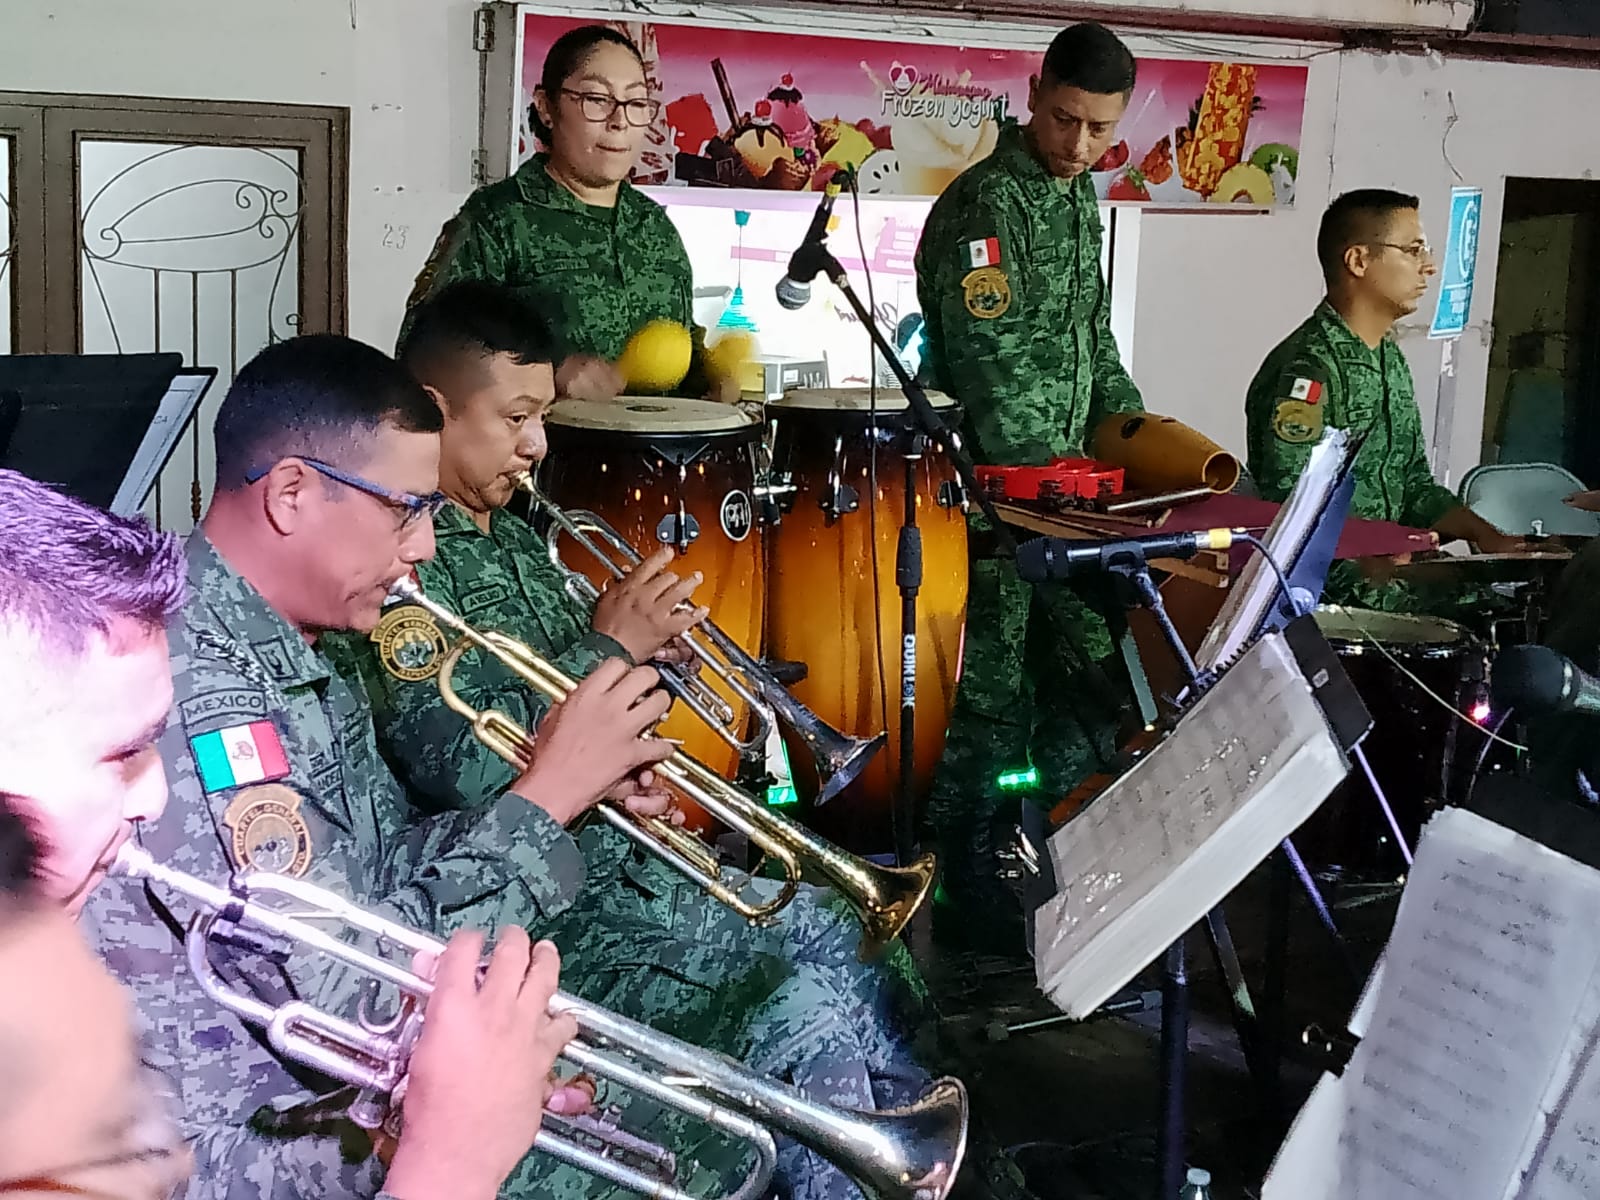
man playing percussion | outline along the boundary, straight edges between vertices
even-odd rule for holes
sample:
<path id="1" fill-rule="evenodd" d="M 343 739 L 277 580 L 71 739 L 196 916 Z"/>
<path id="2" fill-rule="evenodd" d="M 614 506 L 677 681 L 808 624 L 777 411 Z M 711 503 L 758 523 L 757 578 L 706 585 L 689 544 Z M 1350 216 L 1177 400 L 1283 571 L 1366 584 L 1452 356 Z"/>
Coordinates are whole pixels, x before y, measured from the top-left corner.
<path id="1" fill-rule="evenodd" d="M 557 922 L 537 929 L 562 947 L 569 989 L 673 1035 L 721 1050 L 798 1085 L 820 1102 L 868 1109 L 912 1101 L 928 1078 L 911 1056 L 896 1007 L 920 1007 L 921 986 L 903 945 L 895 943 L 891 971 L 857 962 L 861 925 L 819 889 L 804 886 L 770 928 L 757 928 L 604 823 L 594 822 L 582 834 L 588 877 L 579 899 Z M 663 549 L 604 592 L 591 617 L 575 608 L 539 534 L 504 510 L 518 477 L 545 456 L 544 416 L 554 396 L 551 344 L 539 314 L 504 286 L 465 281 L 443 289 L 418 309 L 400 355 L 443 412 L 439 483 L 451 502 L 433 518 L 438 553 L 416 570 L 424 592 L 474 625 L 521 640 L 569 674 L 582 676 L 606 661 L 647 662 L 706 613 L 704 609 L 674 611 L 700 581 L 697 574 L 680 581 L 667 567 L 672 551 Z M 333 653 L 347 677 L 365 680 L 385 753 L 419 802 L 434 810 L 478 810 L 495 803 L 515 772 L 443 703 L 435 675 L 395 656 L 388 630 L 426 615 L 405 608 L 393 610 L 371 638 L 340 637 Z M 500 711 L 530 729 L 547 707 L 545 699 L 488 655 L 470 654 L 454 668 L 451 687 L 471 707 Z M 780 1153 L 787 1186 L 798 1195 L 846 1195 L 853 1187 L 826 1161 L 793 1145 Z M 770 899 L 775 881 L 751 880 L 746 890 Z M 651 971 L 645 978 L 615 970 L 618 961 Z"/>
<path id="2" fill-rule="evenodd" d="M 369 712 L 315 648 L 324 630 L 374 626 L 390 582 L 432 552 L 431 514 L 437 507 L 439 409 L 395 361 L 373 348 L 331 334 L 276 343 L 241 369 L 215 420 L 219 486 L 204 522 L 185 547 L 189 597 L 171 627 L 175 705 L 157 746 L 172 783 L 171 807 L 139 836 L 154 858 L 213 882 L 248 867 L 301 877 L 414 929 L 439 937 L 467 924 L 492 927 L 545 920 L 570 902 L 582 879 L 582 855 L 564 827 L 604 794 L 629 795 L 666 748 L 641 736 L 666 710 L 652 672 L 604 664 L 541 727 L 537 760 L 491 808 L 419 820 L 378 754 Z M 288 1113 L 328 1089 L 273 1054 L 253 1030 L 216 1008 L 187 969 L 182 936 L 192 907 L 145 888 L 102 888 L 88 902 L 97 945 L 150 1022 L 152 1064 L 175 1080 L 202 1184 L 232 1196 L 371 1196 L 384 1178 L 385 1164 L 337 1106 Z M 235 953 L 218 966 L 272 1008 L 295 998 L 337 1015 L 353 1016 L 362 977 L 308 953 L 278 963 Z M 610 1192 L 611 1186 L 535 1153 L 521 1163 L 508 1191 L 579 1196 Z M 682 1166 L 692 1185 L 714 1191 L 742 1177 L 742 1152 L 715 1142 Z M 629 1099 L 633 1127 L 684 1132 L 653 1103 Z M 627 803 L 658 815 L 665 802 L 646 792 Z"/>
<path id="3" fill-rule="evenodd" d="M 1030 81 L 1030 123 L 1005 125 L 993 156 L 964 172 L 933 205 L 917 252 L 916 268 L 933 384 L 964 406 L 966 446 L 980 464 L 1043 464 L 1054 456 L 1082 455 L 1086 436 L 1107 413 L 1143 411 L 1140 393 L 1122 366 L 1110 328 L 1108 296 L 1100 270 L 1102 231 L 1090 168 L 1113 141 L 1136 78 L 1134 57 L 1112 33 L 1086 22 L 1061 31 L 1047 51 L 1040 75 Z M 997 917 L 1018 930 L 1017 907 L 997 881 L 989 825 L 1002 800 L 998 780 L 1005 773 L 1038 771 L 1030 798 L 1051 805 L 1105 760 L 1116 724 L 1118 695 L 1101 666 L 1114 652 L 1107 626 L 1072 590 L 1062 585 L 1030 590 L 1010 565 L 985 552 L 986 532 L 975 529 L 963 672 L 929 814 L 944 860 L 942 927 L 984 942 Z"/>
<path id="4" fill-rule="evenodd" d="M 179 609 L 185 590 L 181 547 L 142 522 L 108 515 L 12 472 L 0 472 L 0 651 L 9 667 L 9 684 L 0 699 L 0 977 L 30 981 L 0 995 L 0 1058 L 7 1066 L 7 1103 L 0 1106 L 0 1189 L 163 1195 L 180 1183 L 191 1162 L 161 1095 L 170 1089 L 154 1071 L 140 1070 L 125 998 L 68 923 L 102 882 L 119 846 L 166 807 L 166 780 L 155 745 L 174 697 L 164 622 Z M 531 947 L 519 929 L 501 938 L 488 973 L 512 986 L 477 989 L 474 969 L 483 949 L 481 935 L 459 933 L 439 971 L 425 1031 L 411 1063 L 405 1130 L 387 1178 L 387 1194 L 421 1200 L 445 1196 L 491 1197 L 532 1143 L 555 1054 L 573 1034 L 570 1022 L 547 1016 L 559 966 L 553 946 Z"/>
<path id="5" fill-rule="evenodd" d="M 573 29 L 556 40 L 546 57 L 529 120 L 543 149 L 508 178 L 479 189 L 444 227 L 407 303 L 407 326 L 417 305 L 452 280 L 483 279 L 508 285 L 552 322 L 557 348 L 556 384 L 559 395 L 594 400 L 611 399 L 627 386 L 617 362 L 630 338 L 650 321 L 665 320 L 694 331 L 692 359 L 678 394 L 737 401 L 738 380 L 717 378 L 705 355 L 704 330 L 694 327 L 692 270 L 682 240 L 663 207 L 627 182 L 661 102 L 651 94 L 639 51 L 623 33 L 601 25 Z"/>
<path id="6" fill-rule="evenodd" d="M 1355 487 L 1350 516 L 1433 529 L 1445 541 L 1462 538 L 1488 554 L 1523 549 L 1521 540 L 1503 533 L 1464 506 L 1431 476 L 1409 365 L 1391 330 L 1398 320 L 1416 311 L 1436 270 L 1415 197 L 1383 189 L 1363 189 L 1339 196 L 1324 213 L 1316 246 L 1328 292 L 1314 313 L 1267 356 L 1246 394 L 1248 466 L 1264 499 L 1282 502 L 1289 494 L 1326 426 L 1358 430 L 1367 435 L 1354 465 Z M 1450 604 L 1447 599 L 1395 581 L 1376 583 L 1364 578 L 1355 562 L 1345 561 L 1331 568 L 1324 595 L 1331 602 L 1392 611 L 1416 611 Z"/>

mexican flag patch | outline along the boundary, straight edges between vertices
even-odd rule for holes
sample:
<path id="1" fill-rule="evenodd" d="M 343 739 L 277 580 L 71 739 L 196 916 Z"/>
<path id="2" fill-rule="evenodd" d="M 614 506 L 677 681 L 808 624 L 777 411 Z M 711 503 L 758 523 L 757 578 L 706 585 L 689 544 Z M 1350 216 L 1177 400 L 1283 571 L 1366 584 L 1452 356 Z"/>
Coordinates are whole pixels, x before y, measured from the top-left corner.
<path id="1" fill-rule="evenodd" d="M 190 747 L 199 772 L 204 792 L 210 793 L 246 784 L 272 781 L 286 777 L 290 772 L 285 753 L 275 726 L 271 721 L 256 721 L 190 737 Z"/>
<path id="2" fill-rule="evenodd" d="M 999 266 L 1001 257 L 999 238 L 991 237 L 970 242 L 966 246 L 967 266 L 972 269 Z"/>
<path id="3" fill-rule="evenodd" d="M 1313 380 L 1301 378 L 1296 378 L 1290 392 L 1290 398 L 1309 404 L 1315 404 L 1319 401 L 1322 394 L 1322 386 L 1320 382 Z"/>

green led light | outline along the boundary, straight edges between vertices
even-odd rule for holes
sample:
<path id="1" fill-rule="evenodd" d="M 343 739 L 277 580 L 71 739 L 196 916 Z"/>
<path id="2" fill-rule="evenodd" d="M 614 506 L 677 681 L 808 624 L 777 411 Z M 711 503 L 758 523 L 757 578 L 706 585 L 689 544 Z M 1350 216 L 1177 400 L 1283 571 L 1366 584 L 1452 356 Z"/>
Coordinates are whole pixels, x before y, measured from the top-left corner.
<path id="1" fill-rule="evenodd" d="M 766 802 L 769 807 L 781 807 L 790 806 L 798 803 L 798 794 L 793 786 L 773 786 L 768 788 L 766 796 Z"/>
<path id="2" fill-rule="evenodd" d="M 1034 767 L 1024 771 L 1013 771 L 1002 773 L 997 780 L 998 786 L 1004 790 L 1017 789 L 1035 786 L 1039 780 L 1038 772 Z"/>

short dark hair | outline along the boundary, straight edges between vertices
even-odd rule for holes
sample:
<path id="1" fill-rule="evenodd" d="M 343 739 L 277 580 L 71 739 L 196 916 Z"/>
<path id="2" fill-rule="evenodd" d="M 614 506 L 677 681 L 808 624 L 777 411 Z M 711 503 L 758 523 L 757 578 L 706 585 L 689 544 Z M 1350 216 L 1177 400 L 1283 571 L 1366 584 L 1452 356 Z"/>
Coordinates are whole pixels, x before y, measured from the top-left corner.
<path id="1" fill-rule="evenodd" d="M 555 347 L 552 326 L 540 311 L 507 286 L 483 280 L 461 280 L 441 289 L 418 307 L 397 351 L 400 363 L 417 379 L 430 384 L 441 367 L 463 357 L 484 358 L 505 354 L 521 365 L 555 363 Z"/>
<path id="2" fill-rule="evenodd" d="M 1102 95 L 1132 93 L 1136 80 L 1136 60 L 1125 44 L 1106 27 L 1095 22 L 1083 22 L 1064 29 L 1054 38 L 1045 54 L 1041 73 L 1044 81 Z"/>
<path id="3" fill-rule="evenodd" d="M 285 457 L 311 457 L 335 465 L 358 467 L 367 440 L 385 423 L 406 432 L 433 433 L 442 429 L 442 417 L 436 405 L 411 375 L 387 354 L 367 344 L 336 334 L 310 334 L 279 342 L 261 351 L 240 370 L 217 413 L 215 428 L 217 490 L 228 491 L 244 488 L 249 472 L 267 469 Z"/>
<path id="4" fill-rule="evenodd" d="M 14 471 L 0 470 L 0 627 L 16 624 L 60 654 L 81 654 L 94 633 L 107 634 L 114 619 L 125 618 L 159 629 L 182 606 L 186 592 L 184 552 L 176 536 L 153 529 L 144 519 L 114 516 Z"/>
<path id="5" fill-rule="evenodd" d="M 624 33 L 604 25 L 591 24 L 570 30 L 555 41 L 547 52 L 542 69 L 539 88 L 553 107 L 558 102 L 560 91 L 575 72 L 583 66 L 594 49 L 603 44 L 613 44 L 627 49 L 643 68 L 643 58 L 635 44 Z M 528 115 L 530 127 L 539 142 L 547 147 L 551 145 L 552 129 L 539 118 L 536 106 L 530 105 Z"/>
<path id="6" fill-rule="evenodd" d="M 34 828 L 12 796 L 0 791 L 0 904 L 16 900 L 31 900 L 37 897 L 42 879 L 43 845 Z"/>
<path id="7" fill-rule="evenodd" d="M 1340 278 L 1345 252 L 1352 246 L 1380 241 L 1386 236 L 1390 220 L 1397 211 L 1416 211 L 1420 206 L 1419 197 L 1393 190 L 1372 188 L 1345 192 L 1332 202 L 1322 217 L 1317 240 L 1317 253 L 1326 281 L 1331 284 Z"/>

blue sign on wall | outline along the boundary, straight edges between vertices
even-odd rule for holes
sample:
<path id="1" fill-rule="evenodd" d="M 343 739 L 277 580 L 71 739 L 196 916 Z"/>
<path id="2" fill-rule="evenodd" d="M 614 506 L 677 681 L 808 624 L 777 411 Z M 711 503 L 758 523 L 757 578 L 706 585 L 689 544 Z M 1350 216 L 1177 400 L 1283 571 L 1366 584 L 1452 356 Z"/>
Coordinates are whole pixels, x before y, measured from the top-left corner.
<path id="1" fill-rule="evenodd" d="M 1457 187 L 1452 189 L 1448 233 L 1444 253 L 1439 263 L 1440 289 L 1429 335 L 1432 339 L 1457 338 L 1464 332 L 1467 325 L 1475 275 L 1483 197 L 1482 188 Z"/>

